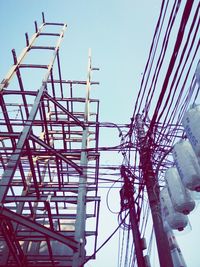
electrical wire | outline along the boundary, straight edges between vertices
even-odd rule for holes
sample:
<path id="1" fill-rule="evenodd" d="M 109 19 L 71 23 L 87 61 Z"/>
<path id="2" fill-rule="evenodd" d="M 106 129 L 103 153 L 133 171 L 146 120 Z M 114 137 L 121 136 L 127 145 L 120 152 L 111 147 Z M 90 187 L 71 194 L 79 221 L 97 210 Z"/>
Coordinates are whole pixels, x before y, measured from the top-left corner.
<path id="1" fill-rule="evenodd" d="M 83 265 L 85 264 L 97 254 L 95 253 L 99 253 L 97 252 L 102 249 L 108 242 L 115 234 L 120 228 L 121 226 L 122 223 L 123 225 L 123 220 L 118 226 L 111 234 L 102 244 L 103 245 L 99 245 L 101 246 L 97 249 L 96 250 L 91 256 L 87 258 L 81 266 L 85 266 Z M 124 221 L 126 218 L 125 216 Z"/>
<path id="2" fill-rule="evenodd" d="M 123 149 L 123 144 L 121 145 L 123 158 L 122 164 L 128 167 L 132 166 L 133 173 L 137 176 L 139 181 L 143 180 L 140 165 L 140 161 L 135 120 L 136 114 L 141 114 L 145 129 L 145 137 L 147 142 L 150 141 L 150 157 L 152 161 L 153 169 L 158 179 L 158 185 L 162 180 L 164 171 L 173 164 L 170 157 L 173 144 L 179 138 L 184 138 L 183 126 L 181 126 L 181 118 L 191 102 L 197 102 L 200 88 L 195 91 L 197 85 L 194 76 L 188 90 L 185 89 L 191 76 L 191 71 L 194 66 L 199 48 L 198 31 L 199 33 L 199 3 L 195 6 L 193 14 L 194 1 L 186 1 L 182 10 L 182 0 L 174 1 L 170 11 L 168 10 L 170 1 L 162 1 L 160 12 L 153 38 L 148 58 L 143 75 L 139 91 L 137 96 L 129 129 L 124 139 L 124 144 L 129 144 Z M 150 209 L 147 196 L 144 189 L 144 181 L 136 187 L 138 202 L 138 216 L 141 228 L 141 233 L 145 234 L 147 228 Z M 169 53 L 175 31 L 177 37 L 175 40 L 171 55 Z M 148 254 L 152 246 L 153 232 L 151 233 Z M 121 250 L 121 265 L 122 263 L 122 253 L 127 263 L 127 249 L 125 255 Z M 169 63 L 163 79 L 164 69 L 168 60 Z M 160 80 L 163 80 L 161 90 L 158 88 Z M 123 231 L 128 230 L 128 226 L 124 223 Z M 169 14 L 166 28 L 164 23 L 166 20 L 167 14 Z M 180 24 L 176 30 L 178 21 L 180 17 Z M 121 240 L 122 244 L 129 241 Z M 161 42 L 161 49 L 158 43 Z M 129 264 L 130 266 L 131 256 L 130 258 Z"/>
<path id="3" fill-rule="evenodd" d="M 143 91 L 142 97 L 141 97 L 143 100 L 144 96 L 144 92 L 145 90 L 142 90 L 143 84 L 146 76 L 147 70 L 149 67 L 149 63 L 152 57 L 152 62 L 155 56 L 155 52 L 153 52 L 155 44 L 155 41 L 157 37 L 161 21 L 161 19 L 163 15 L 164 12 L 164 15 L 166 11 L 163 11 L 164 9 L 165 1 L 166 0 L 162 0 L 162 4 L 161 5 L 159 17 L 157 23 L 154 34 L 153 39 L 150 50 L 148 58 L 143 75 L 141 83 L 139 92 L 137 96 L 137 97 L 133 114 L 132 118 L 134 118 L 136 113 L 137 108 L 140 96 L 142 92 Z M 140 103 L 138 110 L 139 108 L 140 110 L 141 105 Z M 165 9 L 166 10 L 166 7 Z M 162 26 L 161 27 L 162 29 Z M 152 63 L 151 64 L 152 66 Z M 150 68 L 151 70 L 151 67 Z M 148 76 L 149 78 L 149 75 Z M 147 79 L 148 81 L 148 78 Z"/>
<path id="4" fill-rule="evenodd" d="M 192 8 L 192 6 L 194 2 L 193 0 L 190 1 L 187 1 L 184 9 L 181 21 L 178 32 L 172 55 L 170 60 L 166 75 L 162 86 L 161 92 L 158 99 L 152 118 L 149 129 L 150 129 L 151 132 L 152 130 L 155 126 L 156 118 L 158 122 L 159 121 L 163 113 L 163 109 L 158 118 L 158 113 L 161 107 L 162 102 L 165 94 L 167 90 L 168 82 L 170 78 L 170 76 L 174 67 L 176 59 L 180 49 L 183 38 L 184 31 Z M 166 106 L 166 101 L 165 104 Z"/>

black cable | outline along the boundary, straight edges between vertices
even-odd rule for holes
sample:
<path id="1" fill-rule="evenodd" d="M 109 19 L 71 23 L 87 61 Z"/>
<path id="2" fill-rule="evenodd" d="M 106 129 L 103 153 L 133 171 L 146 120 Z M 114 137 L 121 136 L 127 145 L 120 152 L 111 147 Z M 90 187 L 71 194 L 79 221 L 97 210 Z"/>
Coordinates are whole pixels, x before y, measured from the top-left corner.
<path id="1" fill-rule="evenodd" d="M 150 104 L 154 95 L 156 86 L 161 69 L 165 56 L 168 45 L 169 39 L 176 16 L 179 9 L 181 0 L 177 0 L 179 1 L 174 1 L 174 4 L 172 9 L 171 12 L 168 24 L 166 29 L 165 32 L 164 40 L 163 40 L 161 49 L 154 72 L 151 83 L 149 87 L 149 92 L 148 90 L 145 106 L 145 120 L 150 106 Z"/>
<path id="2" fill-rule="evenodd" d="M 166 99 L 165 104 L 162 109 L 158 118 L 158 122 L 166 109 L 167 105 L 169 105 L 169 108 L 166 114 L 169 114 L 169 109 L 171 108 L 174 101 L 175 94 L 177 90 L 178 86 L 186 64 L 189 65 L 187 62 L 191 53 L 192 48 L 194 47 L 194 43 L 198 32 L 199 27 L 199 23 L 197 23 L 196 29 L 190 45 L 184 64 L 183 63 L 183 59 L 185 55 L 192 32 L 194 30 L 194 26 L 198 16 L 199 7 L 197 7 L 197 8 L 194 15 L 193 20 L 190 27 L 188 36 L 184 46 L 182 50 L 176 70 L 174 74 L 173 80 L 172 80 L 168 95 Z M 175 88 L 173 88 L 173 87 L 178 76 L 178 72 L 181 65 L 182 63 L 183 65 L 183 66 L 177 82 Z M 170 103 L 169 101 L 170 97 L 172 93 L 173 91 L 173 95 L 171 101 Z"/>
<path id="3" fill-rule="evenodd" d="M 122 182 L 120 181 L 119 180 L 119 179 L 113 183 L 110 187 L 106 195 L 106 204 L 109 211 L 114 214 L 118 214 L 119 212 L 112 211 L 109 205 L 109 198 L 108 200 L 109 194 L 112 188 L 115 188 L 117 187 L 115 187 L 114 186 L 116 182 Z M 122 187 L 118 187 L 117 188 L 121 188 Z"/>
<path id="4" fill-rule="evenodd" d="M 160 12 L 156 27 L 155 29 L 153 38 L 149 53 L 149 55 L 145 68 L 141 83 L 139 93 L 136 100 L 135 107 L 133 112 L 133 116 L 132 116 L 134 119 L 136 111 L 140 96 L 141 92 L 142 93 L 142 89 L 144 81 L 149 64 L 150 60 L 151 59 L 154 47 L 155 40 L 158 32 L 158 30 L 160 26 L 160 22 L 162 17 L 165 1 L 166 0 L 162 0 L 161 9 L 160 7 Z M 142 94 L 142 99 L 143 99 L 143 95 Z M 143 91 L 144 93 L 144 90 Z"/>
<path id="5" fill-rule="evenodd" d="M 124 222 L 123 220 L 113 232 L 103 243 L 91 256 L 87 258 L 83 264 L 80 266 L 83 267 L 85 263 L 87 263 L 90 259 L 94 259 L 93 258 L 100 249 L 109 241 L 120 228 L 121 226 Z M 128 213 L 124 219 L 125 220 L 128 215 Z"/>
<path id="6" fill-rule="evenodd" d="M 175 64 L 176 59 L 178 55 L 179 49 L 180 49 L 183 38 L 184 32 L 192 7 L 194 0 L 190 0 L 192 1 L 187 1 L 185 7 L 182 17 L 178 32 L 176 41 L 174 47 L 172 55 L 170 59 L 169 65 L 167 71 L 162 87 L 161 92 L 159 96 L 155 110 L 150 124 L 149 130 L 149 134 L 150 134 L 155 126 L 155 124 L 158 114 L 160 108 L 165 95 L 169 80 Z"/>

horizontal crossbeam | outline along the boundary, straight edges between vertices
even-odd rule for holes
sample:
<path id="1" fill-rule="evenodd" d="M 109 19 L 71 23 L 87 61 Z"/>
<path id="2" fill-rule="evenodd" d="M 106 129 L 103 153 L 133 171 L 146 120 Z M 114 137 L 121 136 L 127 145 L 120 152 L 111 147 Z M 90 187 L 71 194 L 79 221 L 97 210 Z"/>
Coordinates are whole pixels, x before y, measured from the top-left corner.
<path id="1" fill-rule="evenodd" d="M 44 235 L 54 240 L 56 240 L 66 245 L 73 250 L 76 251 L 79 245 L 76 241 L 66 237 L 60 234 L 45 227 L 34 221 L 32 221 L 27 218 L 16 213 L 11 211 L 8 209 L 4 207 L 1 207 L 0 212 L 0 216 L 7 218 L 8 218 L 12 221 L 16 222 Z"/>
<path id="2" fill-rule="evenodd" d="M 60 153 L 55 149 L 49 145 L 47 144 L 36 136 L 32 134 L 30 135 L 30 139 L 34 141 L 43 147 L 50 151 L 59 158 L 68 164 L 76 170 L 80 174 L 82 174 L 82 167 L 79 166 L 75 163 L 69 159 L 68 159 Z"/>

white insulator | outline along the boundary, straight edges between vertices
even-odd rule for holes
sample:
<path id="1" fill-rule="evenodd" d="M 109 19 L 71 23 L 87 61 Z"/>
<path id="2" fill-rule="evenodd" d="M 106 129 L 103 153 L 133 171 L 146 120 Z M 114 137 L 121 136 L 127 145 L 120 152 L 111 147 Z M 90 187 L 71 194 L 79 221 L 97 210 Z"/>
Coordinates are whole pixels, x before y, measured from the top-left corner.
<path id="1" fill-rule="evenodd" d="M 172 202 L 169 195 L 168 190 L 166 187 L 161 190 L 160 195 L 161 206 L 162 216 L 164 221 L 166 220 L 169 225 L 172 229 L 181 231 L 187 226 L 188 222 L 188 220 L 187 215 L 185 215 L 179 212 L 175 211 L 174 206 L 173 208 Z"/>
<path id="2" fill-rule="evenodd" d="M 197 106 L 192 105 L 194 106 L 188 110 L 184 115 L 182 120 L 182 124 L 183 126 L 187 136 L 195 152 L 198 157 L 200 156 L 200 105 L 195 105 Z"/>
<path id="3" fill-rule="evenodd" d="M 176 167 L 183 183 L 188 189 L 195 191 L 200 191 L 200 168 L 197 157 L 189 141 L 183 140 L 181 140 L 181 141 L 175 144 L 173 150 L 173 156 Z"/>
<path id="4" fill-rule="evenodd" d="M 165 174 L 165 178 L 167 185 L 168 190 L 173 206 L 175 210 L 184 214 L 189 214 L 195 207 L 195 202 L 192 198 L 189 190 L 184 186 L 176 168 L 173 167 L 168 169 Z"/>

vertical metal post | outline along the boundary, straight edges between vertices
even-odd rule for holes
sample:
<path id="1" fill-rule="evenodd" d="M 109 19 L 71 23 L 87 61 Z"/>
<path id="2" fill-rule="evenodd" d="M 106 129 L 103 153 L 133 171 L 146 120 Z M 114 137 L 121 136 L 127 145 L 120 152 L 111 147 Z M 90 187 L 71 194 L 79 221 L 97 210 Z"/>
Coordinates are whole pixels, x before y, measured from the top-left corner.
<path id="1" fill-rule="evenodd" d="M 166 233 L 165 233 L 164 229 L 161 215 L 161 211 L 159 197 L 159 185 L 155 175 L 153 169 L 151 158 L 151 153 L 149 145 L 150 145 L 148 140 L 145 135 L 144 126 L 141 116 L 138 113 L 136 116 L 136 125 L 137 133 L 139 144 L 140 159 L 143 166 L 141 166 L 145 183 L 147 190 L 148 198 L 152 216 L 155 235 L 156 239 L 158 255 L 161 267 L 173 267 L 172 259 L 170 251 L 169 244 Z"/>
<path id="2" fill-rule="evenodd" d="M 91 70 L 92 72 L 91 63 L 91 49 L 89 49 L 88 62 L 88 73 L 86 87 L 85 113 L 84 114 L 84 122 L 86 126 L 83 130 L 82 140 L 82 144 L 81 159 L 80 164 L 83 168 L 83 172 L 81 176 L 80 174 L 79 181 L 79 183 L 77 203 L 77 210 L 75 226 L 75 239 L 80 245 L 78 250 L 79 251 L 74 254 L 72 267 L 79 267 L 85 260 L 86 253 L 85 250 L 85 239 L 86 217 L 86 209 L 87 179 L 87 167 L 88 161 L 87 152 L 86 150 L 88 146 L 88 134 L 89 130 L 87 124 L 87 123 L 89 119 L 89 100 L 90 96 L 91 76 Z"/>

